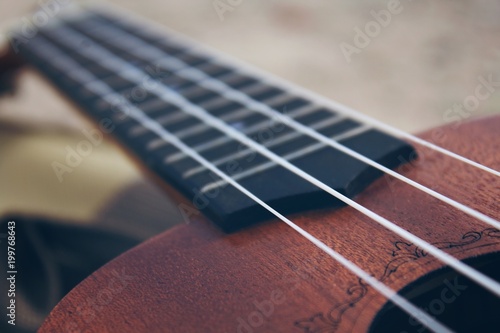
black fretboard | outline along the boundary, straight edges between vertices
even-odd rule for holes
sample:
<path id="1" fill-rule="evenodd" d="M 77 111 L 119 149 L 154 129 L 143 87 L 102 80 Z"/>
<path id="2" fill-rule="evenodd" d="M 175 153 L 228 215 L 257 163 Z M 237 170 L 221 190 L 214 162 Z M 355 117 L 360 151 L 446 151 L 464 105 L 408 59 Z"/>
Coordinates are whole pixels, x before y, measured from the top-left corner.
<path id="1" fill-rule="evenodd" d="M 385 166 L 392 168 L 411 158 L 414 149 L 404 142 L 351 119 L 322 104 L 295 93 L 245 68 L 239 68 L 209 52 L 202 51 L 179 37 L 155 30 L 146 25 L 98 11 L 89 11 L 40 30 L 35 37 L 27 39 L 15 34 L 11 41 L 13 46 L 101 125 L 100 129 L 110 131 L 153 172 L 188 196 L 198 208 L 225 229 L 230 230 L 271 217 L 268 212 L 160 135 L 144 124 L 154 121 L 161 130 L 173 135 L 260 198 L 282 212 L 289 213 L 317 208 L 339 206 L 340 202 L 283 167 L 251 149 L 227 133 L 226 127 L 235 129 L 276 154 L 286 159 L 333 188 L 350 197 L 354 196 L 380 175 L 378 171 L 347 155 L 304 134 L 289 123 L 284 124 L 272 115 L 280 114 L 290 117 L 294 123 L 304 125 Z M 180 207 L 188 218 L 194 212 L 184 207 Z M 215 126 L 206 119 L 218 121 L 221 126 Z"/>

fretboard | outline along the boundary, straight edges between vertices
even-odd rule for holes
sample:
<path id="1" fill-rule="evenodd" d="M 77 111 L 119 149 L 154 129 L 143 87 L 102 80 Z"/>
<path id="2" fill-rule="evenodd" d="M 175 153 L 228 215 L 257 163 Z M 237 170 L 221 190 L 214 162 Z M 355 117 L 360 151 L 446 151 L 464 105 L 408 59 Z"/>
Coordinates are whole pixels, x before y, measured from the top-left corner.
<path id="1" fill-rule="evenodd" d="M 306 127 L 390 168 L 396 167 L 414 155 L 413 148 L 402 141 L 354 120 L 332 108 L 277 83 L 245 67 L 240 67 L 179 37 L 134 21 L 98 11 L 89 11 L 44 28 L 33 38 L 13 37 L 12 44 L 31 63 L 100 124 L 99 130 L 111 132 L 141 161 L 159 177 L 174 186 L 192 200 L 197 208 L 227 231 L 271 217 L 267 211 L 167 139 L 173 136 L 214 166 L 223 171 L 264 201 L 285 214 L 317 208 L 340 206 L 340 202 L 286 168 L 244 144 L 238 135 L 242 135 L 290 162 L 331 187 L 350 197 L 356 195 L 381 174 L 377 170 L 299 130 Z M 184 212 L 188 216 L 193 213 L 187 208 Z"/>

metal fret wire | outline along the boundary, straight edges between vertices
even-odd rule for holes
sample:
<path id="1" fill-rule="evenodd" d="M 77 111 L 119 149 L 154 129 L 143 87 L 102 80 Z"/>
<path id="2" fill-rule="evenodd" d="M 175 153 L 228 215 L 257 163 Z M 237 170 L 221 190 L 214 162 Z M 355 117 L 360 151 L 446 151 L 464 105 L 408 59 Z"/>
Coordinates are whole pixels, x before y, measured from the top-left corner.
<path id="1" fill-rule="evenodd" d="M 202 152 L 222 145 L 231 141 L 231 138 L 224 136 L 202 144 L 192 147 L 198 152 Z M 265 128 L 263 127 L 269 123 L 269 119 L 253 125 L 242 130 L 243 133 L 248 134 L 252 134 L 259 130 Z M 182 159 L 186 157 L 182 152 L 178 152 L 171 155 L 167 156 L 167 162 L 175 162 Z M 302 113 L 300 108 L 296 110 L 291 111 L 289 115 L 293 117 L 298 116 Z M 223 117 L 218 117 L 223 120 Z"/>
<path id="2" fill-rule="evenodd" d="M 170 143 L 174 145 L 179 149 L 184 151 L 201 164 L 205 165 L 209 169 L 246 195 L 285 223 L 321 250 L 326 253 L 357 276 L 366 282 L 376 290 L 411 316 L 428 328 L 436 332 L 454 332 L 440 323 L 423 311 L 402 297 L 394 290 L 375 278 L 355 264 L 303 229 L 271 207 L 215 166 L 162 127 L 154 120 L 143 113 L 142 111 L 131 104 L 128 104 L 123 112 L 135 119 Z M 44 46 L 52 51 L 48 52 L 53 55 L 57 55 L 57 59 L 64 59 L 67 64 L 73 61 L 48 43 Z M 113 91 L 110 87 L 104 84 L 105 91 Z M 84 69 L 80 65 L 74 62 L 73 66 Z M 106 97 L 106 93 L 99 92 L 102 97 Z M 51 61 L 50 56 L 46 60 Z"/>
<path id="3" fill-rule="evenodd" d="M 197 152 L 201 152 L 208 149 L 212 149 L 216 147 L 224 144 L 232 140 L 226 136 L 203 145 L 193 147 Z M 311 113 L 318 106 L 310 104 L 303 107 L 298 108 L 290 112 L 288 115 L 293 118 L 302 116 Z M 246 134 L 252 134 L 260 130 L 265 128 L 269 123 L 269 119 L 266 120 L 253 125 L 242 130 Z M 173 161 L 177 161 L 186 157 L 180 152 L 176 153 L 168 157 Z M 223 117 L 219 117 L 220 119 L 225 120 Z M 200 105 L 200 107 L 205 108 Z"/>
<path id="4" fill-rule="evenodd" d="M 251 154 L 252 150 L 248 148 L 245 149 L 218 159 L 211 162 L 216 166 L 220 165 L 226 162 L 246 156 Z M 272 147 L 280 144 L 294 139 L 300 137 L 301 134 L 298 132 L 293 132 L 280 136 L 269 142 L 265 142 L 263 145 L 267 147 Z M 335 124 L 341 121 L 345 120 L 345 116 L 340 116 L 332 117 L 328 122 L 321 121 L 314 123 L 310 125 L 312 128 L 319 129 Z M 202 166 L 198 166 L 187 170 L 182 174 L 183 178 L 187 178 L 204 171 L 206 169 Z M 194 149 L 197 151 L 196 146 Z"/>
<path id="5" fill-rule="evenodd" d="M 279 164 L 357 210 L 371 218 L 388 229 L 409 240 L 461 273 L 475 281 L 496 295 L 500 297 L 500 284 L 494 280 L 460 261 L 390 221 L 349 199 L 304 171 L 237 131 L 197 106 L 192 104 L 183 97 L 162 85 L 156 85 L 148 89 L 164 100 L 176 105 L 188 113 L 202 120 L 232 137 Z M 80 50 L 80 52 L 90 59 L 101 63 L 101 65 L 114 64 L 108 68 L 115 70 L 126 79 L 140 83 L 146 74 L 135 66 L 133 71 L 130 64 L 111 53 L 88 38 L 77 32 L 72 32 L 73 29 L 68 28 L 63 31 L 65 35 L 62 39 L 76 47 L 82 45 L 77 40 L 85 40 L 94 47 Z M 103 61 L 99 61 L 99 58 L 95 58 L 96 54 L 105 57 Z M 291 121 L 285 120 L 289 126 Z M 126 67 L 127 71 L 120 71 Z"/>
<path id="6" fill-rule="evenodd" d="M 289 161 L 299 158 L 312 153 L 327 146 L 321 142 L 317 142 L 309 146 L 304 147 L 300 149 L 287 154 L 282 157 Z M 233 180 L 239 180 L 258 173 L 266 170 L 276 165 L 273 161 L 269 161 L 232 176 Z M 363 125 L 331 137 L 336 140 L 343 140 L 363 133 L 372 128 L 367 125 Z M 213 189 L 225 184 L 225 180 L 221 180 L 210 183 L 204 186 L 200 189 L 200 193 L 208 192 Z M 217 165 L 213 161 L 212 164 Z M 268 147 L 267 144 L 263 146 Z"/>

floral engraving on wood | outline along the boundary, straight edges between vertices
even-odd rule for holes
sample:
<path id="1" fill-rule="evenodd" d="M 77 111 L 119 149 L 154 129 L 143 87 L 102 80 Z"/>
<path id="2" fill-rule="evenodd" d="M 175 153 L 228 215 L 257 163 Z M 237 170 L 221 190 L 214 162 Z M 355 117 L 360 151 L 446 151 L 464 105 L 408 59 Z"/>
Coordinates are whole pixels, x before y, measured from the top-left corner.
<path id="1" fill-rule="evenodd" d="M 320 312 L 315 314 L 308 318 L 298 320 L 294 322 L 294 326 L 305 333 L 335 333 L 340 325 L 343 315 L 350 309 L 354 308 L 358 302 L 360 302 L 366 294 L 369 286 L 359 278 L 358 281 L 346 290 L 347 300 L 341 303 L 336 304 L 326 312 Z M 476 248 L 487 246 L 500 243 L 500 230 L 492 228 L 488 228 L 481 231 L 471 231 L 466 233 L 457 241 L 434 242 L 433 245 L 440 249 L 454 250 L 455 253 Z M 385 267 L 383 272 L 377 280 L 384 282 L 403 265 L 420 259 L 427 256 L 427 253 L 414 244 L 402 241 L 397 241 L 393 243 L 394 248 L 391 252 L 391 258 Z"/>

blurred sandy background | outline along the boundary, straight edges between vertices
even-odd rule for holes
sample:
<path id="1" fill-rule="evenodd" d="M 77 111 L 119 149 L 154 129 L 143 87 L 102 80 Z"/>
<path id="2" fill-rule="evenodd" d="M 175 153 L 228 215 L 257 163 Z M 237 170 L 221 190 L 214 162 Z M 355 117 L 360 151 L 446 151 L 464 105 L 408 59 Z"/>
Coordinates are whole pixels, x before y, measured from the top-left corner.
<path id="1" fill-rule="evenodd" d="M 455 103 L 461 103 L 474 92 L 479 76 L 500 78 L 500 1 L 483 0 L 469 1 L 401 0 L 401 13 L 391 16 L 391 22 L 358 54 L 353 54 L 351 63 L 347 62 L 340 49 L 341 42 L 352 44 L 356 27 L 363 29 L 373 18 L 370 12 L 386 9 L 390 0 L 357 1 L 295 0 L 244 0 L 220 18 L 213 6 L 214 0 L 195 1 L 113 0 L 112 2 L 181 32 L 198 40 L 397 127 L 414 132 L 445 123 L 444 112 Z M 60 185 L 50 167 L 51 161 L 64 158 L 64 146 L 81 139 L 80 129 L 85 126 L 54 93 L 32 73 L 24 73 L 17 96 L 0 99 L 0 124 L 4 125 L 0 146 L 0 213 L 10 210 L 44 211 L 50 213 L 56 210 L 63 215 L 87 219 L 117 190 L 137 181 L 142 182 L 142 177 L 114 147 L 106 144 L 99 147 Z M 39 2 L 25 0 L 5 1 L 0 2 L 0 31 L 5 32 L 9 25 L 29 15 L 31 8 Z M 471 112 L 473 117 L 500 112 L 500 94 L 496 91 Z M 107 181 L 105 190 L 101 188 L 102 181 Z"/>

